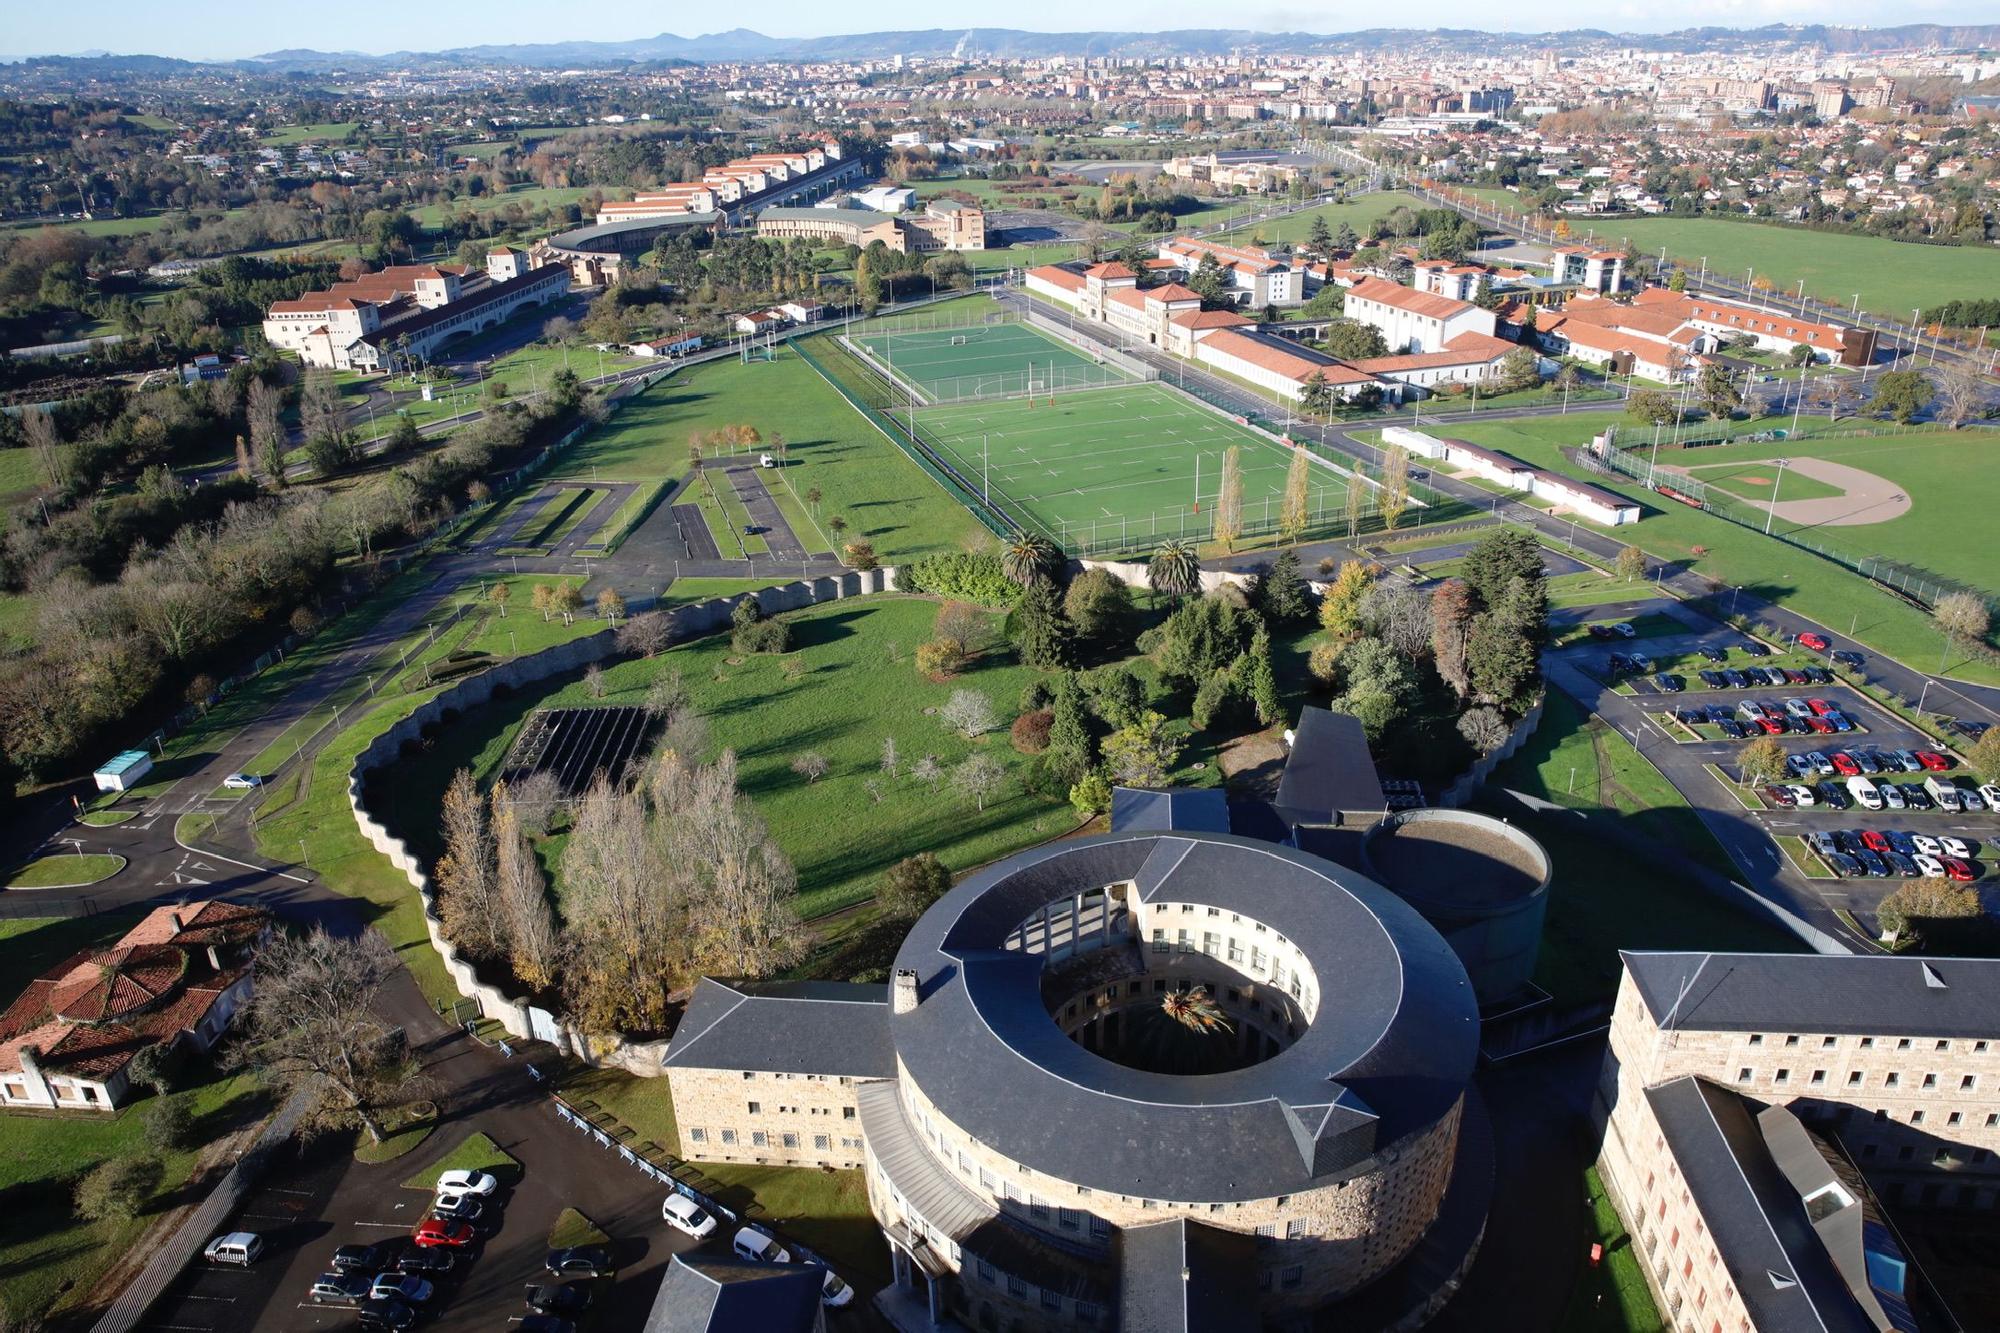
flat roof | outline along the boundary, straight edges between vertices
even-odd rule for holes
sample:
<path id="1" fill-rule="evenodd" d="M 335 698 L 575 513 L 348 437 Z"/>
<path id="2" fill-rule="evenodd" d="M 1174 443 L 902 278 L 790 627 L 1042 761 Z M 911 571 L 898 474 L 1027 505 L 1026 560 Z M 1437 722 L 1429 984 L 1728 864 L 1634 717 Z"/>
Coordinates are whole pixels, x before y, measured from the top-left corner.
<path id="1" fill-rule="evenodd" d="M 555 249 L 591 252 L 595 246 L 614 238 L 649 229 L 667 229 L 692 226 L 714 226 L 723 220 L 724 214 L 720 211 L 671 214 L 587 226 L 549 237 L 546 243 Z"/>
<path id="2" fill-rule="evenodd" d="M 110 776 L 120 775 L 138 766 L 152 762 L 150 756 L 145 750 L 133 749 L 119 753 L 96 769 L 95 773 Z"/>
<path id="3" fill-rule="evenodd" d="M 1383 811 L 1387 802 L 1359 719 L 1314 706 L 1302 709 L 1274 806 L 1287 823 L 1328 823 L 1337 811 Z"/>

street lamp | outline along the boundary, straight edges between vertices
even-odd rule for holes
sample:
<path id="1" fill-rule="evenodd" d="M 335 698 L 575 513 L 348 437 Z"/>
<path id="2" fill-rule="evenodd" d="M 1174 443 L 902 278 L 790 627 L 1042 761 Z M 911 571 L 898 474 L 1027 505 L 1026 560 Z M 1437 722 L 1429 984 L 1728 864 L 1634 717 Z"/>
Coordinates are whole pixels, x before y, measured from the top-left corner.
<path id="1" fill-rule="evenodd" d="M 1766 536 L 1770 534 L 1775 517 L 1775 509 L 1782 480 L 1784 469 L 1788 464 L 1789 458 L 1780 458 L 1775 460 L 1777 467 L 1777 472 L 1773 484 L 1773 490 L 1770 505 L 1767 511 L 1767 521 L 1764 531 Z"/>

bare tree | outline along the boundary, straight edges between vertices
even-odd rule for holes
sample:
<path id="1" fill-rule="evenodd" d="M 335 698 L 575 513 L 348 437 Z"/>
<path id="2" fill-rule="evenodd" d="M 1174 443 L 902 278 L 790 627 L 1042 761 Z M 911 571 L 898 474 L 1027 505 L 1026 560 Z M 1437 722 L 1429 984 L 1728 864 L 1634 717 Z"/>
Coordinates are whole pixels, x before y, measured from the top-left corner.
<path id="1" fill-rule="evenodd" d="M 1371 633 L 1404 657 L 1414 661 L 1432 652 L 1433 629 L 1431 600 L 1428 594 L 1409 587 L 1379 581 L 1367 592 L 1360 613 Z"/>
<path id="2" fill-rule="evenodd" d="M 1855 391 L 1847 376 L 1840 374 L 1826 374 L 1812 379 L 1805 391 L 1805 403 L 1814 410 L 1826 412 L 1830 421 L 1837 422 L 1844 410 L 1855 402 Z"/>
<path id="3" fill-rule="evenodd" d="M 496 846 L 498 890 L 509 962 L 516 979 L 539 992 L 552 986 L 558 978 L 561 944 L 540 866 L 504 785 L 497 785 L 493 794 L 493 827 Z"/>
<path id="4" fill-rule="evenodd" d="M 666 864 L 686 879 L 689 908 L 686 919 L 695 967 L 728 975 L 758 977 L 769 975 L 801 959 L 811 943 L 795 908 L 796 874 L 753 807 L 737 790 L 735 754 L 726 750 L 713 764 L 697 766 L 668 751 L 653 771 L 650 790 Z"/>
<path id="5" fill-rule="evenodd" d="M 808 784 L 816 782 L 829 771 L 830 765 L 826 755 L 817 751 L 806 751 L 792 758 L 789 767 L 793 773 L 805 778 Z"/>
<path id="6" fill-rule="evenodd" d="M 1378 502 L 1385 528 L 1393 531 L 1409 503 L 1409 472 L 1410 456 L 1407 450 L 1396 444 L 1385 447 L 1378 494 Z"/>
<path id="7" fill-rule="evenodd" d="M 666 613 L 659 611 L 649 611 L 628 619 L 617 630 L 616 645 L 621 652 L 632 653 L 648 658 L 654 657 L 669 645 L 671 638 L 671 625 Z"/>
<path id="8" fill-rule="evenodd" d="M 924 783 L 934 791 L 938 788 L 944 777 L 942 768 L 935 756 L 924 755 L 912 767 L 911 772 L 914 780 Z"/>
<path id="9" fill-rule="evenodd" d="M 883 739 L 881 747 L 880 766 L 883 773 L 891 778 L 899 777 L 899 751 L 897 743 L 893 735 L 886 735 Z"/>
<path id="10" fill-rule="evenodd" d="M 1932 609 L 1933 624 L 1946 638 L 1948 647 L 1955 644 L 1969 649 L 1984 638 L 1990 629 L 1990 612 L 1984 600 L 1976 594 L 1968 591 L 1959 591 L 1944 595 L 1937 600 Z"/>
<path id="11" fill-rule="evenodd" d="M 531 837 L 542 836 L 553 826 L 562 797 L 561 786 L 554 774 L 548 769 L 538 769 L 505 786 L 505 801 L 520 831 Z M 496 787 L 496 810 L 501 788 Z"/>
<path id="12" fill-rule="evenodd" d="M 1482 755 L 1491 753 L 1507 740 L 1510 729 L 1499 711 L 1491 707 L 1482 706 L 1470 709 L 1460 717 L 1457 725 L 1462 736 Z"/>
<path id="13" fill-rule="evenodd" d="M 954 691 L 940 712 L 941 720 L 968 740 L 995 729 L 998 724 L 991 701 L 984 694 L 968 689 L 960 689 Z"/>
<path id="14" fill-rule="evenodd" d="M 494 846 L 484 803 L 469 769 L 459 769 L 444 794 L 440 814 L 443 849 L 435 870 L 437 908 L 444 934 L 458 950 L 475 960 L 492 959 L 504 953 L 497 931 L 498 905 L 494 872 Z"/>
<path id="15" fill-rule="evenodd" d="M 251 381 L 246 410 L 250 443 L 257 465 L 271 488 L 277 489 L 283 486 L 283 460 L 285 433 L 282 421 L 283 392 L 259 379 Z"/>
<path id="16" fill-rule="evenodd" d="M 399 966 L 388 944 L 372 929 L 353 939 L 335 938 L 317 926 L 308 936 L 281 936 L 264 950 L 258 961 L 255 986 L 240 1041 L 232 1048 L 231 1063 L 254 1070 L 289 1093 L 303 1093 L 311 1099 L 311 1122 L 327 1129 L 358 1123 L 376 1143 L 384 1136 L 381 1112 L 410 1098 L 412 1071 L 386 1021 L 375 1012 L 379 991 Z"/>
<path id="17" fill-rule="evenodd" d="M 1937 419 L 1954 430 L 1980 414 L 1984 408 L 1984 384 L 1977 374 L 1956 365 L 1947 365 L 1934 367 L 1930 373 L 1938 396 Z"/>
<path id="18" fill-rule="evenodd" d="M 603 699 L 607 689 L 601 664 L 591 663 L 585 670 L 582 681 L 586 691 L 593 699 Z"/>
<path id="19" fill-rule="evenodd" d="M 1005 781 L 1005 768 L 997 761 L 984 753 L 974 753 L 953 768 L 951 775 L 952 784 L 959 792 L 974 801 L 976 807 L 982 814 L 988 801 L 1000 791 Z"/>
<path id="20" fill-rule="evenodd" d="M 988 621 L 986 615 L 970 603 L 959 601 L 946 601 L 940 605 L 933 626 L 934 638 L 952 644 L 961 659 L 970 658 L 988 634 Z"/>
<path id="21" fill-rule="evenodd" d="M 66 479 L 67 472 L 61 435 L 50 410 L 39 408 L 27 408 L 21 415 L 21 426 L 47 484 L 54 489 L 60 489 Z"/>
<path id="22" fill-rule="evenodd" d="M 564 975 L 565 991 L 576 1017 L 588 1028 L 601 1031 L 661 1028 L 667 1019 L 669 994 L 688 966 L 683 903 L 656 840 L 648 832 L 644 799 L 638 791 L 615 789 L 601 779 L 582 798 L 561 861 L 565 913 L 573 946 Z"/>

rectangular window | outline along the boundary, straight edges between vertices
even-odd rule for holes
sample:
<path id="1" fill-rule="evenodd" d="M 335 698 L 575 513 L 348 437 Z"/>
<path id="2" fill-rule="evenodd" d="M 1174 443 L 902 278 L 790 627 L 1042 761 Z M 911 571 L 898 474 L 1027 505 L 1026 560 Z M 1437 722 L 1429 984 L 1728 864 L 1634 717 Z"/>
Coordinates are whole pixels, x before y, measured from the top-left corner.
<path id="1" fill-rule="evenodd" d="M 1063 1230 L 1076 1231 L 1081 1230 L 1082 1214 L 1076 1210 L 1065 1208 L 1058 1208 L 1058 1224 Z"/>
<path id="2" fill-rule="evenodd" d="M 1293 1240 L 1304 1238 L 1308 1234 L 1307 1225 L 1302 1219 L 1292 1219 L 1287 1222 L 1286 1231 L 1286 1238 Z"/>
<path id="3" fill-rule="evenodd" d="M 995 1280 L 995 1275 L 992 1266 L 983 1259 L 979 1259 L 977 1263 L 977 1272 L 980 1279 L 988 1284 L 992 1284 Z"/>
<path id="4" fill-rule="evenodd" d="M 1111 1233 L 1110 1224 L 1105 1219 L 1092 1215 L 1089 1222 L 1089 1229 L 1091 1237 L 1095 1240 L 1108 1240 Z"/>
<path id="5" fill-rule="evenodd" d="M 1290 1265 L 1281 1270 L 1280 1277 L 1280 1287 L 1285 1290 L 1293 1290 L 1298 1288 L 1302 1285 L 1303 1275 L 1303 1265 Z"/>
<path id="6" fill-rule="evenodd" d="M 738 1135 L 736 1130 L 732 1129 L 723 1129 L 721 1132 L 721 1142 L 725 1145 L 735 1145 L 738 1141 Z"/>
<path id="7" fill-rule="evenodd" d="M 1029 1210 L 1031 1217 L 1046 1222 L 1049 1218 L 1049 1207 L 1047 1202 L 1039 1196 L 1031 1194 L 1029 1198 Z"/>
<path id="8" fill-rule="evenodd" d="M 1818 1086 L 1824 1084 L 1825 1080 L 1826 1071 L 1822 1069 L 1813 1070 L 1810 1081 L 1812 1085 Z"/>
<path id="9" fill-rule="evenodd" d="M 1977 1083 L 1977 1077 L 1974 1075 L 1963 1075 L 1959 1086 L 1961 1091 L 1971 1091 L 1976 1089 Z"/>
<path id="10" fill-rule="evenodd" d="M 1751 1067 L 1741 1067 L 1736 1078 L 1739 1083 L 1748 1083 L 1752 1081 L 1753 1073 Z"/>
<path id="11" fill-rule="evenodd" d="M 757 1101 L 750 1101 L 746 1103 L 748 1114 L 761 1114 L 761 1104 Z"/>
<path id="12" fill-rule="evenodd" d="M 1230 964 L 1240 965 L 1243 960 L 1243 949 L 1241 943 L 1236 938 L 1232 937 L 1228 941 L 1226 954 L 1227 960 Z"/>
<path id="13" fill-rule="evenodd" d="M 798 1134 L 786 1131 L 781 1137 L 782 1146 L 787 1149 L 798 1149 L 800 1141 Z"/>
<path id="14" fill-rule="evenodd" d="M 753 1131 L 752 1140 L 753 1146 L 760 1147 L 768 1146 L 768 1136 L 766 1132 L 762 1131 Z"/>
<path id="15" fill-rule="evenodd" d="M 1076 1314 L 1079 1321 L 1086 1323 L 1094 1323 L 1098 1316 L 1098 1307 L 1093 1303 L 1080 1300 L 1076 1302 Z"/>
<path id="16" fill-rule="evenodd" d="M 814 1146 L 817 1151 L 829 1151 L 831 1148 L 831 1136 L 823 1134 L 814 1136 Z"/>
<path id="17" fill-rule="evenodd" d="M 1204 932 L 1202 939 L 1202 952 L 1206 955 L 1212 957 L 1219 956 L 1221 947 L 1221 939 L 1218 933 L 1212 932 Z"/>
<path id="18" fill-rule="evenodd" d="M 707 1143 L 706 1129 L 697 1127 L 689 1130 L 690 1141 L 694 1143 Z"/>
<path id="19" fill-rule="evenodd" d="M 1151 945 L 1153 953 L 1165 953 L 1169 951 L 1169 947 L 1165 929 L 1156 927 L 1152 930 Z"/>
<path id="20" fill-rule="evenodd" d="M 1040 1304 L 1045 1309 L 1053 1311 L 1060 1311 L 1062 1304 L 1062 1299 L 1060 1293 L 1052 1289 L 1042 1288 L 1040 1294 Z"/>
<path id="21" fill-rule="evenodd" d="M 1024 1299 L 1027 1295 L 1027 1285 L 1023 1279 L 1010 1273 L 1006 1279 L 1006 1285 L 1009 1295 L 1019 1299 Z"/>
<path id="22" fill-rule="evenodd" d="M 1186 929 L 1177 929 L 1176 934 L 1176 950 L 1184 953 L 1192 951 L 1192 941 L 1191 932 Z"/>
<path id="23" fill-rule="evenodd" d="M 1785 1083 L 1789 1081 L 1789 1074 L 1790 1072 L 1788 1068 L 1781 1068 L 1776 1071 L 1774 1078 L 1777 1083 Z"/>

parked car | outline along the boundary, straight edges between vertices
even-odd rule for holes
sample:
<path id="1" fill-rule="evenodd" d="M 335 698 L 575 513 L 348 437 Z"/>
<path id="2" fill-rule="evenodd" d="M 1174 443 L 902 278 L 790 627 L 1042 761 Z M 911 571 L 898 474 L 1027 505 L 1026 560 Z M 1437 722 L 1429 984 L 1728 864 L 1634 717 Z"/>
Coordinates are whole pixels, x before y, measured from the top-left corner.
<path id="1" fill-rule="evenodd" d="M 1912 836 L 1903 830 L 1884 830 L 1883 835 L 1892 850 L 1906 856 L 1915 854 L 1916 848 Z"/>
<path id="2" fill-rule="evenodd" d="M 1919 872 L 1912 858 L 1894 850 L 1881 855 L 1895 874 L 1905 878 L 1912 878 L 1917 876 Z"/>
<path id="3" fill-rule="evenodd" d="M 1887 753 L 1894 759 L 1897 766 L 1904 772 L 1918 772 L 1924 770 L 1924 766 L 1918 759 L 1914 751 L 1907 749 L 1897 749 Z"/>
<path id="4" fill-rule="evenodd" d="M 1824 715 L 1826 721 L 1830 723 L 1836 732 L 1843 733 L 1853 730 L 1853 722 L 1841 710 L 1835 710 Z"/>
<path id="5" fill-rule="evenodd" d="M 1740 670 L 1728 669 L 1721 673 L 1730 688 L 1740 689 L 1748 687 L 1749 683 L 1748 679 Z"/>
<path id="6" fill-rule="evenodd" d="M 250 790 L 261 787 L 263 783 L 262 778 L 252 774 L 237 772 L 229 775 L 223 779 L 222 785 L 225 789 L 234 790 Z"/>
<path id="7" fill-rule="evenodd" d="M 1821 716 L 1813 715 L 1802 719 L 1813 734 L 1833 734 L 1834 728 L 1827 718 Z"/>
<path id="8" fill-rule="evenodd" d="M 1788 788 L 1772 784 L 1768 784 L 1758 789 L 1759 795 L 1770 805 L 1782 808 L 1791 808 L 1797 803 Z"/>
<path id="9" fill-rule="evenodd" d="M 253 1233 L 235 1232 L 213 1238 L 204 1249 L 203 1255 L 207 1262 L 237 1266 L 250 1266 L 261 1256 L 265 1247 L 261 1237 Z"/>
<path id="10" fill-rule="evenodd" d="M 1948 729 L 1970 741 L 1976 741 L 1990 729 L 1990 724 L 1983 721 L 1951 718 L 1946 720 L 1945 725 Z"/>
<path id="11" fill-rule="evenodd" d="M 1833 706 L 1827 700 L 1817 697 L 1813 697 L 1806 700 L 1807 707 L 1816 715 L 1824 716 L 1833 711 Z"/>
<path id="12" fill-rule="evenodd" d="M 1779 720 L 1769 717 L 1765 717 L 1759 721 L 1759 730 L 1768 735 L 1779 735 L 1786 734 L 1788 728 Z"/>
<path id="13" fill-rule="evenodd" d="M 1887 863 L 1883 860 L 1879 854 L 1869 851 L 1864 851 L 1856 854 L 1856 858 L 1861 864 L 1868 877 L 1887 877 L 1889 872 Z"/>
<path id="14" fill-rule="evenodd" d="M 853 1299 L 854 1293 L 852 1288 L 830 1270 L 825 1274 L 822 1284 L 822 1300 L 824 1305 L 831 1308 L 839 1308 L 847 1306 Z"/>
<path id="15" fill-rule="evenodd" d="M 1851 854 L 1844 852 L 1836 852 L 1827 858 L 1831 866 L 1838 875 L 1844 878 L 1857 878 L 1864 875 L 1865 871 L 1860 862 Z"/>
<path id="16" fill-rule="evenodd" d="M 1835 771 L 1833 764 L 1823 752 L 1814 751 L 1805 753 L 1804 757 L 1816 772 L 1824 776 L 1832 775 Z"/>
<path id="17" fill-rule="evenodd" d="M 1610 630 L 1620 637 L 1627 639 L 1637 638 L 1636 628 L 1629 623 L 1619 622 L 1609 625 Z"/>
<path id="18" fill-rule="evenodd" d="M 1890 844 L 1884 833 L 1876 830 L 1862 830 L 1857 834 L 1864 849 L 1871 851 L 1878 852 L 1890 850 Z"/>
<path id="19" fill-rule="evenodd" d="M 1860 670 L 1864 663 L 1864 659 L 1861 653 L 1850 650 L 1836 650 L 1830 654 L 1832 661 L 1854 670 Z"/>
<path id="20" fill-rule="evenodd" d="M 1803 647 L 1816 652 L 1823 652 L 1828 650 L 1830 646 L 1826 638 L 1816 632 L 1808 632 L 1798 635 L 1798 643 Z"/>
<path id="21" fill-rule="evenodd" d="M 1719 723 L 1731 717 L 1731 712 L 1725 705 L 1717 704 L 1709 704 L 1706 709 L 1709 722 Z"/>
<path id="22" fill-rule="evenodd" d="M 1755 658 L 1761 658 L 1769 655 L 1770 649 L 1760 641 L 1752 640 L 1748 640 L 1737 646 L 1745 655 Z"/>
<path id="23" fill-rule="evenodd" d="M 1803 754 L 1794 753 L 1786 756 L 1785 762 L 1787 769 L 1793 776 L 1803 777 L 1812 771 L 1812 766 L 1809 759 Z"/>
<path id="24" fill-rule="evenodd" d="M 1795 805 L 1800 808 L 1807 808 L 1816 805 L 1816 797 L 1812 788 L 1803 784 L 1791 784 L 1786 789 L 1792 797 Z"/>
<path id="25" fill-rule="evenodd" d="M 1857 830 L 1836 830 L 1834 836 L 1838 845 L 1842 851 L 1853 854 L 1865 848 Z"/>
<path id="26" fill-rule="evenodd" d="M 1940 858 L 1946 877 L 1959 882 L 1972 882 L 1978 878 L 1978 871 L 1975 866 L 1963 859 L 1955 856 L 1948 856 Z"/>
<path id="27" fill-rule="evenodd" d="M 1830 831 L 1812 831 L 1804 836 L 1811 849 L 1822 856 L 1830 856 L 1838 850 L 1837 844 Z"/>
<path id="28" fill-rule="evenodd" d="M 1668 673 L 1659 673 L 1652 678 L 1655 685 L 1662 693 L 1679 693 L 1685 688 L 1684 678 Z"/>
<path id="29" fill-rule="evenodd" d="M 309 1299 L 315 1303 L 334 1302 L 348 1304 L 358 1303 L 368 1297 L 372 1284 L 371 1279 L 364 1274 L 331 1272 L 322 1274 L 315 1280 L 309 1292 Z"/>
<path id="30" fill-rule="evenodd" d="M 610 1252 L 602 1246 L 581 1246 L 550 1250 L 545 1259 L 545 1269 L 552 1275 L 570 1277 L 597 1277 L 611 1275 L 616 1270 Z"/>
<path id="31" fill-rule="evenodd" d="M 1698 650 L 1705 659 L 1719 664 L 1725 662 L 1727 657 L 1726 649 L 1714 646 L 1704 646 Z"/>
<path id="32" fill-rule="evenodd" d="M 739 1229 L 733 1238 L 732 1248 L 739 1257 L 752 1261 L 783 1264 L 792 1262 L 790 1254 L 771 1237 L 748 1226 Z"/>
<path id="33" fill-rule="evenodd" d="M 1830 760 L 1836 772 L 1845 777 L 1854 777 L 1861 773 L 1861 768 L 1854 758 L 1844 751 L 1837 751 L 1830 755 Z"/>
<path id="34" fill-rule="evenodd" d="M 495 1194 L 500 1183 L 496 1177 L 489 1173 L 472 1170 L 449 1170 L 440 1175 L 434 1187 L 434 1192 L 440 1194 L 455 1193 L 486 1197 Z"/>
<path id="35" fill-rule="evenodd" d="M 369 1298 L 376 1300 L 400 1300 L 413 1305 L 421 1305 L 430 1299 L 434 1290 L 432 1284 L 425 1279 L 411 1274 L 397 1273 L 383 1273 L 374 1279 Z"/>
<path id="36" fill-rule="evenodd" d="M 1900 751 L 1898 756 L 1908 753 L 1917 766 L 1906 771 L 1946 772 L 1951 768 L 1951 763 L 1946 757 L 1934 751 L 1922 750 L 1914 752 Z"/>
<path id="37" fill-rule="evenodd" d="M 1980 786 L 1978 792 L 1989 808 L 2000 811 L 2000 784 L 1988 783 Z"/>
<path id="38" fill-rule="evenodd" d="M 1974 838 L 1947 835 L 1939 839 L 1943 852 L 1949 855 L 1965 859 L 1969 859 L 1975 856 L 1980 848 L 1980 842 Z"/>
<path id="39" fill-rule="evenodd" d="M 335 1271 L 344 1274 L 358 1273 L 371 1275 L 387 1270 L 393 1266 L 400 1246 L 393 1242 L 358 1244 L 340 1246 L 334 1251 L 331 1262 Z"/>
<path id="40" fill-rule="evenodd" d="M 1814 711 L 1804 699 L 1795 697 L 1783 700 L 1783 708 L 1788 715 L 1801 718 L 1811 715 Z"/>
<path id="41" fill-rule="evenodd" d="M 1628 656 L 1634 670 L 1641 673 L 1651 673 L 1653 669 L 1653 664 L 1650 658 L 1642 654 L 1634 652 Z"/>
<path id="42" fill-rule="evenodd" d="M 1906 803 L 1902 790 L 1895 783 L 1887 781 L 1877 782 L 1877 788 L 1885 808 L 1891 810 L 1901 810 L 1906 808 Z"/>
<path id="43" fill-rule="evenodd" d="M 1912 835 L 1912 841 L 1918 852 L 1934 857 L 1944 855 L 1944 850 L 1939 840 L 1931 835 L 1918 833 Z"/>
<path id="44" fill-rule="evenodd" d="M 474 1224 L 479 1223 L 486 1212 L 485 1204 L 474 1196 L 459 1194 L 439 1195 L 433 1202 L 432 1216 L 445 1220 Z"/>
<path id="45" fill-rule="evenodd" d="M 1608 656 L 1606 663 L 1607 676 L 1614 677 L 1630 672 L 1631 668 L 1629 660 L 1622 655 L 1614 653 Z"/>
<path id="46" fill-rule="evenodd" d="M 1733 719 L 1726 718 L 1716 723 L 1726 737 L 1733 739 L 1741 739 L 1748 735 L 1743 725 Z"/>
<path id="47" fill-rule="evenodd" d="M 395 1271 L 426 1277 L 434 1280 L 449 1275 L 456 1267 L 456 1256 L 447 1250 L 411 1248 L 395 1260 Z"/>
<path id="48" fill-rule="evenodd" d="M 1844 788 L 1838 784 L 1830 781 L 1823 781 L 1816 784 L 1815 789 L 1818 795 L 1820 803 L 1834 810 L 1844 810 L 1850 807 L 1852 803 Z"/>
<path id="49" fill-rule="evenodd" d="M 1802 670 L 1788 667 L 1781 670 L 1785 683 L 1795 686 L 1812 683 L 1810 677 Z"/>
<path id="50" fill-rule="evenodd" d="M 1811 667 L 1806 670 L 1806 674 L 1810 682 L 1814 684 L 1830 684 L 1835 682 L 1835 677 L 1832 672 L 1823 667 Z"/>
<path id="51" fill-rule="evenodd" d="M 417 1310 L 398 1299 L 366 1302 L 361 1308 L 358 1317 L 358 1326 L 367 1333 L 400 1333 L 413 1327 L 417 1321 Z"/>
<path id="52" fill-rule="evenodd" d="M 669 1193 L 662 1205 L 662 1217 L 669 1225 L 696 1239 L 705 1239 L 716 1231 L 718 1225 L 716 1219 L 687 1196 L 677 1193 Z"/>
<path id="53" fill-rule="evenodd" d="M 1598 623 L 1593 623 L 1586 626 L 1586 631 L 1590 637 L 1600 639 L 1610 639 L 1616 637 L 1611 627 L 1607 625 Z"/>
<path id="54" fill-rule="evenodd" d="M 591 1300 L 591 1292 L 586 1285 L 580 1283 L 528 1284 L 525 1293 L 525 1303 L 531 1311 L 544 1314 L 573 1315 L 587 1308 Z"/>
<path id="55" fill-rule="evenodd" d="M 1697 677 L 1707 689 L 1721 689 L 1726 683 L 1725 678 L 1718 672 L 1706 669 L 1696 671 Z"/>
<path id="56" fill-rule="evenodd" d="M 1913 783 L 1900 784 L 1907 806 L 1913 810 L 1928 810 L 1934 808 L 1934 802 L 1923 786 Z"/>
<path id="57" fill-rule="evenodd" d="M 414 1245 L 427 1248 L 432 1247 L 461 1248 L 473 1244 L 477 1236 L 471 1226 L 465 1222 L 431 1218 L 419 1224 L 412 1232 L 411 1240 Z"/>
<path id="58" fill-rule="evenodd" d="M 1850 795 L 1859 806 L 1866 810 L 1877 811 L 1883 808 L 1882 796 L 1871 781 L 1858 775 L 1848 777 L 1847 784 Z"/>
<path id="59" fill-rule="evenodd" d="M 1962 809 L 1971 812 L 1975 812 L 1984 809 L 1987 803 L 1977 789 L 1969 786 L 1956 788 Z"/>

